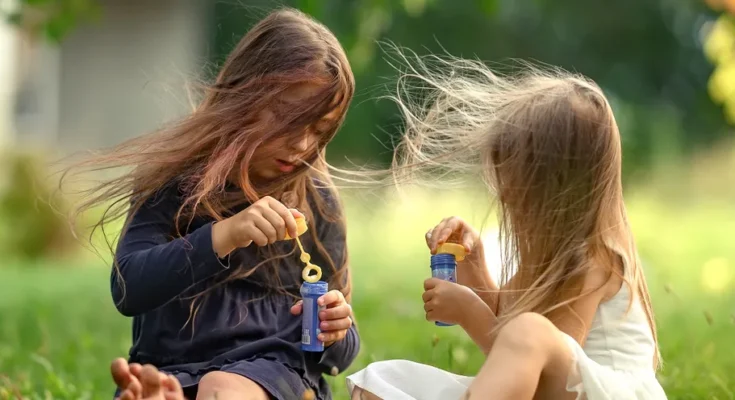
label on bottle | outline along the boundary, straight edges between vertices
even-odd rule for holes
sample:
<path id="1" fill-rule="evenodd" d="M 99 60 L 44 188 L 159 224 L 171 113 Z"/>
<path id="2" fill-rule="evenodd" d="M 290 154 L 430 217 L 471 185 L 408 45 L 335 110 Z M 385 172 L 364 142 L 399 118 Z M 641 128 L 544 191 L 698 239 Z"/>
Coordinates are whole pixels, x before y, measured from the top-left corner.
<path id="1" fill-rule="evenodd" d="M 317 337 L 321 332 L 319 325 L 319 312 L 326 308 L 323 306 L 318 306 L 317 303 L 316 298 L 304 298 L 302 314 L 302 344 L 308 346 L 315 345 L 320 347 L 321 344 Z"/>
<path id="2" fill-rule="evenodd" d="M 456 268 L 436 268 L 432 270 L 432 276 L 440 279 L 456 283 Z"/>

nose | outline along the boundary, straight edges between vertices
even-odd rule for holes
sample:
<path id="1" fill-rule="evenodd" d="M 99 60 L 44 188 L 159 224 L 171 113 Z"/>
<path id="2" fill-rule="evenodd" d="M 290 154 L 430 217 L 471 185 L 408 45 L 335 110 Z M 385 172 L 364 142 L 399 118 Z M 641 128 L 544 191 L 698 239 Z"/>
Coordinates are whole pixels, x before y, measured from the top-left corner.
<path id="1" fill-rule="evenodd" d="M 302 153 L 306 152 L 309 148 L 311 144 L 311 140 L 310 135 L 304 135 L 298 140 L 294 141 L 291 147 L 295 151 Z"/>

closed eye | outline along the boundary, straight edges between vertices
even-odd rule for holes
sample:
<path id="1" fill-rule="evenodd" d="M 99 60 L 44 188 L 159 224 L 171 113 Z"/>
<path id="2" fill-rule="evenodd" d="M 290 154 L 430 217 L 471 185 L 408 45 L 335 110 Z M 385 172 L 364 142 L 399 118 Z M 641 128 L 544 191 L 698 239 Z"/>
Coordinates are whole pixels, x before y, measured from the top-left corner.
<path id="1" fill-rule="evenodd" d="M 329 133 L 333 127 L 335 121 L 323 119 L 314 124 L 314 130 L 315 130 L 317 134 L 324 135 Z"/>

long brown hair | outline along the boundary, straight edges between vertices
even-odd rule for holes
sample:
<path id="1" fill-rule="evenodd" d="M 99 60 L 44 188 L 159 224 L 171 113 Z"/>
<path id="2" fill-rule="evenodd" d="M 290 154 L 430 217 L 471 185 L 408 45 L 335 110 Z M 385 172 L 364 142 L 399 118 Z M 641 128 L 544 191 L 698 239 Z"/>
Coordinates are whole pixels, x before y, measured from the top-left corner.
<path id="1" fill-rule="evenodd" d="M 296 10 L 282 9 L 273 12 L 254 26 L 240 41 L 229 55 L 213 83 L 203 86 L 203 98 L 190 115 L 157 131 L 128 141 L 77 163 L 66 171 L 62 179 L 71 171 L 100 171 L 123 168 L 125 173 L 82 191 L 83 199 L 72 212 L 72 221 L 76 221 L 81 213 L 99 206 L 106 207 L 103 215 L 93 228 L 91 234 L 118 219 L 133 214 L 155 193 L 175 181 L 185 197 L 174 223 L 179 233 L 196 215 L 222 220 L 234 205 L 255 201 L 267 195 L 280 198 L 287 193 L 296 201 L 288 206 L 299 208 L 311 221 L 315 212 L 344 226 L 340 204 L 325 204 L 323 190 L 330 190 L 337 200 L 325 158 L 325 148 L 341 125 L 354 93 L 354 78 L 345 53 L 337 39 L 325 26 Z M 255 153 L 262 154 L 262 144 L 285 135 L 299 136 L 327 114 L 336 111 L 337 115 L 329 127 L 320 127 L 319 143 L 311 158 L 286 177 L 263 184 L 251 179 L 249 167 Z M 334 263 L 312 228 L 310 236 L 335 273 L 332 280 L 335 286 L 349 293 L 348 271 Z M 320 88 L 312 97 L 287 106 L 282 103 L 282 93 L 304 83 Z M 240 266 L 226 280 L 240 279 L 251 274 L 257 266 Z M 242 192 L 232 197 L 226 189 L 233 176 Z M 275 113 L 277 117 L 264 126 L 258 117 L 266 110 Z M 307 193 L 314 199 L 315 209 L 307 202 Z"/>
<path id="2" fill-rule="evenodd" d="M 496 199 L 501 247 L 502 283 L 509 283 L 510 300 L 499 313 L 500 325 L 523 312 L 536 312 L 553 319 L 561 309 L 572 311 L 571 304 L 582 296 L 582 284 L 590 265 L 598 263 L 609 268 L 609 275 L 624 273 L 621 277 L 632 293 L 631 302 L 640 301 L 645 311 L 657 347 L 656 327 L 650 299 L 623 201 L 620 134 L 611 108 L 601 89 L 593 82 L 581 76 L 550 68 L 543 69 L 527 64 L 511 75 L 497 75 L 480 61 L 432 56 L 424 58 L 399 52 L 403 64 L 409 66 L 399 80 L 397 102 L 404 116 L 406 129 L 394 160 L 394 171 L 399 182 L 416 181 L 418 172 L 442 172 L 447 176 L 461 172 L 482 176 Z M 657 349 L 655 365 L 660 358 Z"/>

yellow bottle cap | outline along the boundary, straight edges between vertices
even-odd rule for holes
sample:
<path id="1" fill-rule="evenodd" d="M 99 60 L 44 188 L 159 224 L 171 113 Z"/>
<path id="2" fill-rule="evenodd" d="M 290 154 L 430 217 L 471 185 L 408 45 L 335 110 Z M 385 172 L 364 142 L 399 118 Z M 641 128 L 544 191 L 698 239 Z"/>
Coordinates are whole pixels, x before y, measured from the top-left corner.
<path id="1" fill-rule="evenodd" d="M 307 223 L 305 219 L 306 218 L 300 217 L 295 218 L 295 219 L 297 227 L 297 231 L 298 235 L 299 236 L 303 235 L 308 229 Z M 288 240 L 292 239 L 288 233 L 289 232 L 287 232 L 283 240 Z"/>
<path id="2" fill-rule="evenodd" d="M 455 256 L 456 261 L 462 261 L 465 259 L 466 253 L 464 246 L 456 243 L 445 243 L 438 246 L 436 253 L 439 254 L 451 254 Z"/>

